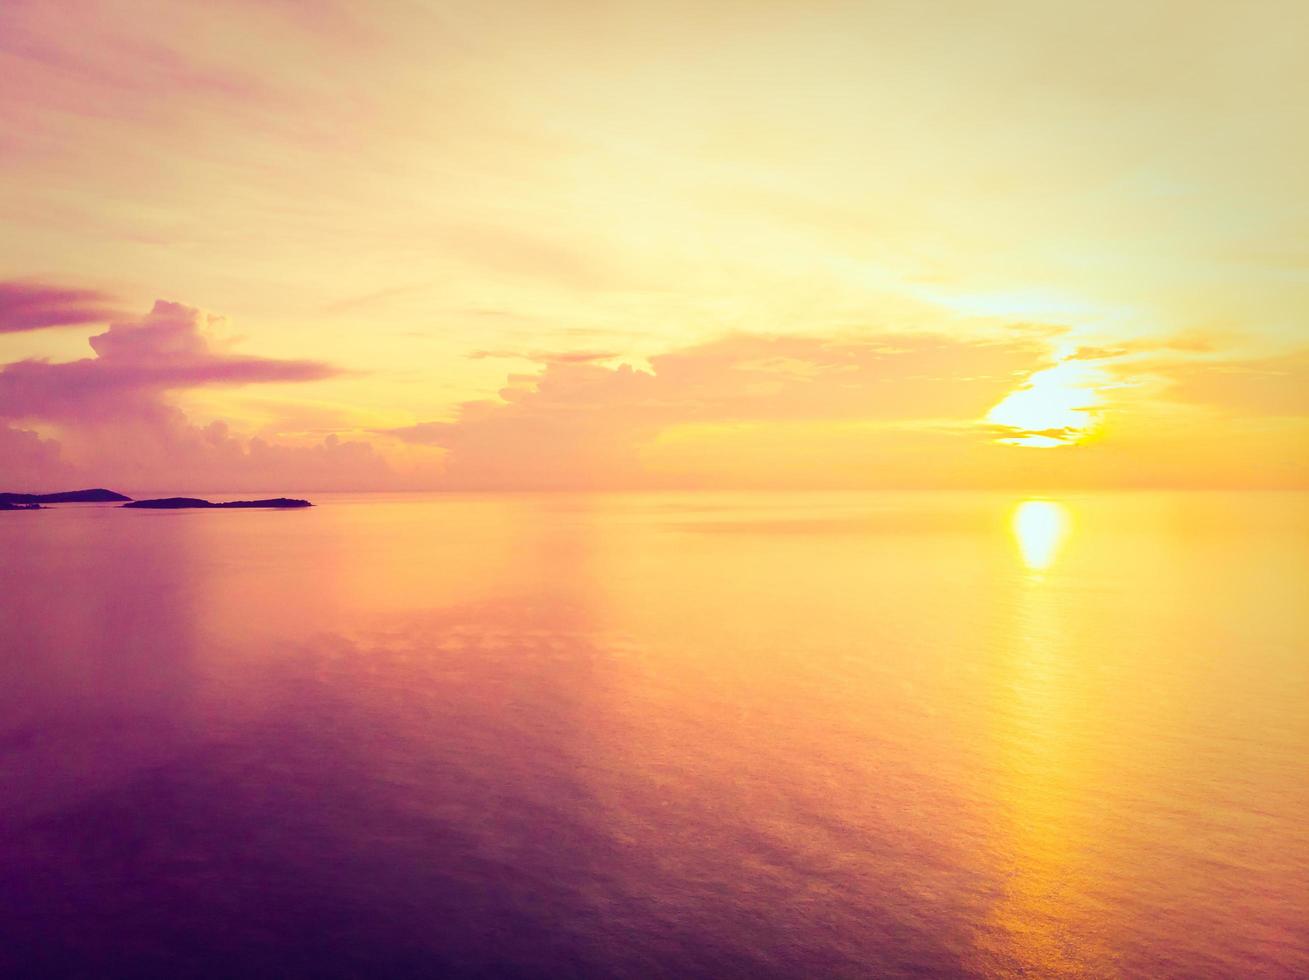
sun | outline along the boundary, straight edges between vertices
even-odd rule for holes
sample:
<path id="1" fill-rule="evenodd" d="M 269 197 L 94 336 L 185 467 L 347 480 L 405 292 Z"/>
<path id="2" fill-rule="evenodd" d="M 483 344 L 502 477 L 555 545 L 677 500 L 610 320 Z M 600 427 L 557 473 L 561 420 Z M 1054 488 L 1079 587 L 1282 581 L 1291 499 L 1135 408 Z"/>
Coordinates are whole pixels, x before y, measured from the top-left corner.
<path id="1" fill-rule="evenodd" d="M 1013 431 L 999 439 L 1002 443 L 1033 448 L 1052 448 L 1080 443 L 1086 440 L 1098 424 L 1096 409 L 1099 399 L 1093 387 L 1096 373 L 1090 366 L 1073 361 L 1065 361 L 1032 375 L 1023 386 L 1012 392 L 988 412 L 986 421 Z"/>

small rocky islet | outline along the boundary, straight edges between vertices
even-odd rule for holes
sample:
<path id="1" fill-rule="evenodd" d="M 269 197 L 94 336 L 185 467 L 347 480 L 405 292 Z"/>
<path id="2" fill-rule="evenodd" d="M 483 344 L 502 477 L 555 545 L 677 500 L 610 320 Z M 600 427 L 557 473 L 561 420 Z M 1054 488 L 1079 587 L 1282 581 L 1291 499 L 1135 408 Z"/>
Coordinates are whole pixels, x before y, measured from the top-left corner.
<path id="1" fill-rule="evenodd" d="M 308 500 L 281 497 L 268 499 L 215 502 L 197 498 L 172 497 L 146 500 L 134 500 L 121 505 L 126 508 L 159 509 L 228 508 L 299 508 L 313 506 Z"/>
<path id="2" fill-rule="evenodd" d="M 102 488 L 41 494 L 0 492 L 0 511 L 46 509 L 46 505 L 64 503 L 117 503 L 126 508 L 149 509 L 287 509 L 313 506 L 308 500 L 282 497 L 262 499 L 213 502 L 201 498 L 175 497 L 141 500 L 135 500 L 125 495 Z"/>

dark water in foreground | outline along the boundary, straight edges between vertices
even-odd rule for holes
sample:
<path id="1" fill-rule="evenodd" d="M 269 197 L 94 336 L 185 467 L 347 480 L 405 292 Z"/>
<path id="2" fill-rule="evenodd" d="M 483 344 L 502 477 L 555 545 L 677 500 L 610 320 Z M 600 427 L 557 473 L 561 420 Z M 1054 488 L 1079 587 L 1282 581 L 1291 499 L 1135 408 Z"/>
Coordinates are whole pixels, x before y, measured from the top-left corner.
<path id="1" fill-rule="evenodd" d="M 1016 497 L 914 494 L 873 496 L 560 496 L 326 497 L 310 512 L 143 512 L 82 505 L 0 518 L 0 976 L 434 976 L 1291 976 L 1309 971 L 1309 497 L 1292 495 L 1105 495 L 1026 504 Z"/>

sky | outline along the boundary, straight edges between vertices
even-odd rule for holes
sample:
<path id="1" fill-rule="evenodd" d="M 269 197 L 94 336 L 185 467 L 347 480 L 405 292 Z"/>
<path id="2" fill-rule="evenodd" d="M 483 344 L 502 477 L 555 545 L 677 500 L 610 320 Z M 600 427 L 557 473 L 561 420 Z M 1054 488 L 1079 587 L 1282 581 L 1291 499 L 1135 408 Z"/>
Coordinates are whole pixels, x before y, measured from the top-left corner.
<path id="1" fill-rule="evenodd" d="M 102 485 L 130 491 L 477 489 L 1309 487 L 1309 6 L 1299 2 L 736 2 L 166 0 L 4 0 L 0 23 L 0 490 Z"/>

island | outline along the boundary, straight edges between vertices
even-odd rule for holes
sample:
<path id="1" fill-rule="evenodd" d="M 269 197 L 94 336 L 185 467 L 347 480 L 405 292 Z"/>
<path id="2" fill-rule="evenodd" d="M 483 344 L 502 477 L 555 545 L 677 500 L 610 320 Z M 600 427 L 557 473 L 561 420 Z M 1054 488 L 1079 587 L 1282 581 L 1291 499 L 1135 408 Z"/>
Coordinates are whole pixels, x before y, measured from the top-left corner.
<path id="1" fill-rule="evenodd" d="M 159 509 L 226 508 L 300 508 L 312 506 L 308 500 L 279 497 L 270 499 L 229 501 L 217 503 L 197 498 L 172 497 L 165 498 L 129 501 L 121 506 L 128 508 Z"/>
<path id="2" fill-rule="evenodd" d="M 72 503 L 121 503 L 122 507 L 154 509 L 227 508 L 235 509 L 252 508 L 270 508 L 279 509 L 311 507 L 308 500 L 281 497 L 267 499 L 214 502 L 198 498 L 178 497 L 138 500 L 104 488 L 40 494 L 0 492 L 0 511 L 44 509 L 45 504 Z"/>
<path id="3" fill-rule="evenodd" d="M 103 488 L 40 494 L 0 492 L 0 505 L 7 504 L 86 503 L 116 502 L 131 501 L 131 497 Z"/>

